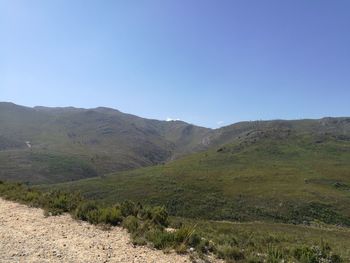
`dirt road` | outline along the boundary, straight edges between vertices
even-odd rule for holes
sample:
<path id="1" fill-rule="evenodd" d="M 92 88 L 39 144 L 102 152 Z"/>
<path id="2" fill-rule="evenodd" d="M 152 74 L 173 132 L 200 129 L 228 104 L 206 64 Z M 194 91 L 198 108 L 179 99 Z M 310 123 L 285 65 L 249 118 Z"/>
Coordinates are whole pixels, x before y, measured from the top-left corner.
<path id="1" fill-rule="evenodd" d="M 189 257 L 175 254 L 165 254 L 161 251 L 156 250 L 146 247 L 135 247 L 130 243 L 130 239 L 128 233 L 124 229 L 116 227 L 106 231 L 102 230 L 97 227 L 84 222 L 74 220 L 68 215 L 48 217 L 44 217 L 42 210 L 11 202 L 0 199 L 0 262 L 75 262 L 93 263 L 102 262 L 123 262 L 127 263 L 136 262 L 154 262 L 158 263 L 163 262 L 175 263 L 190 262 Z"/>

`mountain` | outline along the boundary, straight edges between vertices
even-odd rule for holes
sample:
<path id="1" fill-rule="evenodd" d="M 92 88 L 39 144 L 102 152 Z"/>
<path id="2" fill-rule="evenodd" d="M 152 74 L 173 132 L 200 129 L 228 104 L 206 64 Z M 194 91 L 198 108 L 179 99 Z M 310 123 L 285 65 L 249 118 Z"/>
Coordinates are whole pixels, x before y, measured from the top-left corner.
<path id="1" fill-rule="evenodd" d="M 0 103 L 0 179 L 7 179 L 18 180 L 31 183 L 45 183 L 74 180 L 106 174 L 106 173 L 159 164 L 194 151 L 211 130 L 179 121 L 170 122 L 146 119 L 108 108 L 83 109 L 70 107 L 60 108 L 36 107 L 32 108 L 16 105 L 12 103 Z"/>
<path id="2" fill-rule="evenodd" d="M 84 191 L 87 195 L 107 201 L 123 198 L 146 201 L 152 204 L 166 204 L 170 212 L 174 215 L 220 219 L 233 219 L 237 217 L 245 219 L 270 218 L 287 218 L 292 208 L 302 206 L 306 211 L 310 201 L 314 200 L 317 205 L 322 204 L 322 209 L 328 209 L 328 205 L 340 211 L 342 216 L 349 216 L 344 208 L 348 204 L 350 185 L 350 156 L 349 152 L 350 136 L 350 118 L 325 118 L 317 120 L 302 120 L 288 121 L 282 120 L 243 122 L 213 130 L 196 126 L 180 121 L 170 122 L 146 119 L 108 108 L 83 109 L 70 107 L 62 108 L 35 107 L 31 108 L 8 103 L 0 103 L 0 180 L 13 180 L 36 184 L 71 182 L 63 187 Z M 80 179 L 93 178 L 86 181 Z"/>
<path id="3" fill-rule="evenodd" d="M 350 134 L 350 118 L 342 117 L 344 118 L 335 118 L 327 117 L 320 119 L 287 120 L 256 121 L 242 122 L 234 124 L 212 131 L 206 139 L 211 147 L 214 146 L 218 146 L 233 142 L 235 140 L 239 140 L 243 142 L 247 142 L 247 140 L 257 140 L 260 138 L 266 138 L 268 137 L 278 139 L 290 137 L 292 135 L 296 135 L 309 134 L 316 137 L 323 137 L 328 135 L 337 136 L 346 139 Z"/>
<path id="4" fill-rule="evenodd" d="M 315 244 L 321 240 L 321 247 L 329 251 L 327 243 L 331 242 L 334 251 L 349 260 L 348 246 L 350 219 L 350 118 L 324 118 L 317 120 L 282 120 L 241 122 L 214 130 L 200 127 L 178 121 L 168 122 L 145 119 L 108 108 L 82 109 L 71 108 L 24 107 L 9 103 L 0 103 L 0 180 L 13 180 L 36 184 L 36 188 L 47 190 L 79 191 L 85 198 L 94 200 L 95 204 L 112 205 L 127 200 L 139 202 L 143 205 L 165 205 L 171 216 L 172 226 L 176 227 L 184 224 L 197 231 L 209 240 L 213 240 L 230 255 L 242 251 L 255 257 L 258 250 L 263 260 L 271 253 L 289 253 L 296 255 L 296 247 L 300 245 L 308 257 L 310 250 L 305 245 L 315 248 Z"/>
<path id="5" fill-rule="evenodd" d="M 245 221 L 264 220 L 287 223 L 310 223 L 316 220 L 331 224 L 350 225 L 350 118 L 324 118 L 319 120 L 273 121 L 243 122 L 211 131 L 205 138 L 209 149 L 188 155 L 174 161 L 161 165 L 111 174 L 103 178 L 93 178 L 55 186 L 61 188 L 81 191 L 86 197 L 112 203 L 126 199 L 145 202 L 154 205 L 165 205 L 171 214 L 176 216 L 217 220 L 236 220 Z"/>

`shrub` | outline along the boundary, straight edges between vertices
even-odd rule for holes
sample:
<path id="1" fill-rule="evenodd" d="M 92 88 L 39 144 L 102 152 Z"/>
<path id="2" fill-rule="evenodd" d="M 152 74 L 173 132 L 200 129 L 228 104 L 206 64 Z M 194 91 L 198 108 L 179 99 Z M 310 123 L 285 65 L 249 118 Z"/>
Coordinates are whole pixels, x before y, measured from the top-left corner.
<path id="1" fill-rule="evenodd" d="M 138 219 L 134 216 L 131 215 L 129 216 L 123 220 L 123 227 L 127 229 L 129 233 L 136 233 L 139 227 L 139 223 Z"/>
<path id="2" fill-rule="evenodd" d="M 168 213 L 165 207 L 155 206 L 157 207 L 155 207 L 151 209 L 151 213 L 150 217 L 151 221 L 155 224 L 158 224 L 162 226 L 168 226 Z"/>
<path id="3" fill-rule="evenodd" d="M 175 232 L 174 233 L 174 239 L 176 243 L 182 243 L 189 246 L 194 247 L 198 246 L 201 241 L 201 239 L 195 232 L 195 227 L 187 226 L 183 226 Z"/>
<path id="4" fill-rule="evenodd" d="M 53 215 L 56 215 L 61 214 L 65 212 L 71 212 L 75 210 L 80 202 L 81 202 L 81 198 L 79 194 L 74 194 L 64 193 L 60 191 L 52 191 L 54 192 L 45 193 L 42 197 L 43 201 L 42 204 L 45 211 Z"/>
<path id="5" fill-rule="evenodd" d="M 109 224 L 114 226 L 120 224 L 122 221 L 123 220 L 121 212 L 119 208 L 115 207 L 109 207 L 105 208 L 99 209 L 99 220 L 98 218 L 99 223 Z"/>
<path id="6" fill-rule="evenodd" d="M 147 243 L 147 242 L 146 238 L 142 235 L 132 234 L 132 241 L 133 245 L 146 245 Z"/>
<path id="7" fill-rule="evenodd" d="M 99 219 L 100 221 L 100 210 L 98 209 L 94 210 L 92 210 L 87 212 L 86 217 L 87 215 L 87 221 L 92 224 L 98 224 L 100 223 Z"/>
<path id="8" fill-rule="evenodd" d="M 202 239 L 198 234 L 194 232 L 190 237 L 188 241 L 188 245 L 192 247 L 196 247 L 201 243 Z"/>
<path id="9" fill-rule="evenodd" d="M 83 202 L 79 205 L 78 206 L 75 212 L 75 217 L 78 219 L 85 221 L 89 221 L 89 217 L 90 217 L 92 212 L 98 210 L 98 208 L 95 202 L 89 201 L 85 201 L 87 202 Z"/>
<path id="10" fill-rule="evenodd" d="M 320 246 L 314 246 L 310 247 L 306 246 L 299 247 L 294 250 L 294 257 L 300 261 L 302 263 L 315 263 L 322 262 L 337 263 L 342 262 L 342 260 L 340 256 L 332 253 L 330 248 L 327 244 L 325 245 L 322 241 Z"/>
<path id="11" fill-rule="evenodd" d="M 146 238 L 153 243 L 154 247 L 158 249 L 163 249 L 171 247 L 173 247 L 174 243 L 174 234 L 158 229 L 153 229 L 146 233 Z"/>
<path id="12" fill-rule="evenodd" d="M 2 196 L 7 199 L 10 200 L 22 202 L 25 202 L 24 197 L 26 193 L 27 189 L 21 184 L 17 183 L 4 183 L 0 185 L 1 186 L 0 191 Z"/>
<path id="13" fill-rule="evenodd" d="M 280 249 L 270 246 L 268 249 L 267 258 L 267 262 L 270 263 L 280 263 L 284 258 L 284 254 Z"/>
<path id="14" fill-rule="evenodd" d="M 240 249 L 236 247 L 228 245 L 219 245 L 217 249 L 217 253 L 219 257 L 220 258 L 228 261 L 232 261 L 244 259 L 244 255 Z"/>
<path id="15" fill-rule="evenodd" d="M 24 199 L 26 203 L 28 203 L 32 206 L 36 207 L 40 206 L 43 202 L 41 193 L 40 193 L 36 191 L 30 190 L 24 195 Z"/>
<path id="16" fill-rule="evenodd" d="M 294 257 L 298 259 L 301 263 L 310 263 L 317 262 L 317 256 L 314 249 L 309 247 L 303 246 L 305 247 L 300 247 L 295 249 L 294 253 Z"/>
<path id="17" fill-rule="evenodd" d="M 182 227 L 175 232 L 174 233 L 174 238 L 177 243 L 187 243 L 187 242 L 192 234 L 193 234 L 194 230 L 191 228 L 187 226 L 183 227 Z"/>
<path id="18" fill-rule="evenodd" d="M 179 254 L 185 254 L 187 252 L 187 248 L 186 244 L 182 243 L 180 244 L 175 247 L 175 251 Z"/>
<path id="19" fill-rule="evenodd" d="M 128 217 L 130 215 L 137 216 L 138 210 L 136 204 L 131 201 L 127 201 L 129 200 L 122 202 L 120 206 L 120 209 L 123 217 Z"/>
<path id="20" fill-rule="evenodd" d="M 201 239 L 199 243 L 196 247 L 197 251 L 201 253 L 205 253 L 205 254 L 209 252 L 212 252 L 213 251 L 213 247 L 210 246 L 210 242 L 209 241 L 205 239 Z"/>

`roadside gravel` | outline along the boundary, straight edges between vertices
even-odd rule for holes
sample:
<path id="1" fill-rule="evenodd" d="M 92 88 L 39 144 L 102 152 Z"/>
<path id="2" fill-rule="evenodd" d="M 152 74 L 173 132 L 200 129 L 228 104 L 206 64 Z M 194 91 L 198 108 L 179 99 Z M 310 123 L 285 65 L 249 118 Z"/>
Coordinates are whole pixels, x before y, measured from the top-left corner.
<path id="1" fill-rule="evenodd" d="M 37 208 L 32 208 L 16 203 L 0 199 L 0 262 L 4 263 L 11 262 L 71 262 L 77 263 L 82 262 L 86 263 L 109 262 L 162 263 L 178 263 L 191 262 L 188 256 L 178 255 L 174 253 L 165 254 L 161 251 L 152 249 L 148 247 L 134 247 L 130 241 L 129 234 L 122 228 L 114 227 L 109 230 L 102 230 L 95 226 L 84 222 L 74 220 L 67 214 L 59 216 L 45 217 L 42 210 Z"/>

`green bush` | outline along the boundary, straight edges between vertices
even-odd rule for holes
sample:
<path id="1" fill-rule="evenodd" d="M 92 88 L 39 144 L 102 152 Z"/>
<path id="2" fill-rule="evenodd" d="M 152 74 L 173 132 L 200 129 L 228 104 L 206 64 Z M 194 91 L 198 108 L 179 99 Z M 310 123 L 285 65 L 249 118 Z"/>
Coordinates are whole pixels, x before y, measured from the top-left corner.
<path id="1" fill-rule="evenodd" d="M 91 201 L 87 201 L 85 202 L 81 202 L 83 203 L 79 204 L 75 212 L 75 217 L 78 219 L 85 221 L 90 221 L 89 218 L 91 218 L 93 212 L 98 210 L 98 207 L 95 202 Z"/>
<path id="2" fill-rule="evenodd" d="M 87 221 L 92 224 L 99 224 L 100 222 L 100 210 L 98 209 L 96 210 L 92 210 L 87 212 L 87 216 L 86 214 L 88 220 Z"/>
<path id="3" fill-rule="evenodd" d="M 45 210 L 53 215 L 56 215 L 61 214 L 65 212 L 70 212 L 75 210 L 80 202 L 81 202 L 81 198 L 80 195 L 76 195 L 67 193 L 63 193 L 60 191 L 52 191 L 54 192 L 45 193 L 43 196 L 43 201 L 44 199 L 43 205 Z"/>
<path id="4" fill-rule="evenodd" d="M 192 234 L 193 234 L 194 230 L 188 226 L 184 226 L 174 232 L 174 238 L 177 243 L 187 243 L 187 242 Z"/>
<path id="5" fill-rule="evenodd" d="M 123 217 L 128 217 L 130 215 L 137 216 L 138 212 L 138 209 L 136 205 L 131 201 L 127 201 L 129 200 L 122 202 L 120 206 L 120 209 Z"/>
<path id="6" fill-rule="evenodd" d="M 205 239 L 201 239 L 199 243 L 196 247 L 196 248 L 199 253 L 203 253 L 205 254 L 211 252 L 213 252 L 214 248 L 211 246 L 209 241 Z"/>
<path id="7" fill-rule="evenodd" d="M 25 194 L 24 199 L 25 203 L 27 203 L 32 206 L 37 207 L 39 207 L 43 202 L 41 193 L 40 193 L 36 191 L 30 190 Z"/>
<path id="8" fill-rule="evenodd" d="M 332 253 L 330 248 L 327 244 L 323 244 L 323 242 L 322 241 L 320 246 L 314 246 L 310 247 L 306 246 L 299 247 L 294 250 L 294 257 L 300 261 L 302 263 L 316 263 L 321 262 L 338 263 L 342 262 L 342 260 L 340 256 Z"/>
<path id="9" fill-rule="evenodd" d="M 159 229 L 152 229 L 151 231 L 147 232 L 146 237 L 149 241 L 153 243 L 154 247 L 158 249 L 164 249 L 166 248 L 173 247 L 175 243 L 174 240 L 174 235 L 175 234 L 164 231 L 163 231 Z"/>
<path id="10" fill-rule="evenodd" d="M 106 207 L 108 208 L 103 208 L 99 209 L 99 220 L 98 218 L 99 223 L 109 224 L 115 226 L 120 224 L 123 220 L 122 214 L 120 209 L 116 207 Z"/>
<path id="11" fill-rule="evenodd" d="M 267 258 L 267 262 L 270 263 L 280 263 L 284 258 L 284 254 L 280 249 L 273 247 L 269 247 L 268 249 Z"/>
<path id="12" fill-rule="evenodd" d="M 142 235 L 140 235 L 133 233 L 131 236 L 133 245 L 146 245 L 147 243 L 147 242 L 146 238 Z"/>
<path id="13" fill-rule="evenodd" d="M 219 257 L 220 258 L 226 260 L 230 262 L 231 261 L 240 260 L 244 259 L 244 255 L 242 251 L 238 248 L 233 246 L 227 245 L 221 245 L 217 247 L 217 254 Z"/>
<path id="14" fill-rule="evenodd" d="M 198 234 L 194 232 L 190 237 L 187 243 L 188 243 L 188 245 L 192 247 L 196 247 L 199 246 L 200 242 L 201 244 L 202 239 Z"/>
<path id="15" fill-rule="evenodd" d="M 184 226 L 174 232 L 174 239 L 176 243 L 182 243 L 189 246 L 193 247 L 197 247 L 200 244 L 201 240 L 200 236 L 195 233 L 195 227 L 188 226 Z"/>
<path id="16" fill-rule="evenodd" d="M 139 222 L 137 218 L 135 216 L 131 215 L 129 216 L 123 220 L 123 227 L 127 229 L 129 233 L 136 233 L 139 228 Z"/>
<path id="17" fill-rule="evenodd" d="M 168 226 L 168 213 L 165 207 L 155 206 L 157 207 L 152 208 L 151 211 L 151 220 L 154 224 L 158 224 L 162 226 Z"/>

